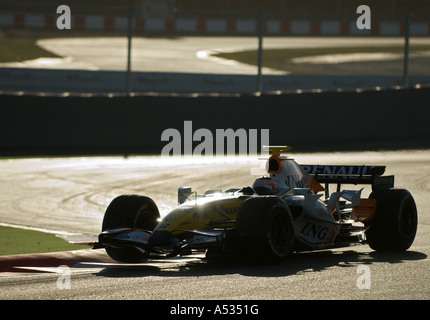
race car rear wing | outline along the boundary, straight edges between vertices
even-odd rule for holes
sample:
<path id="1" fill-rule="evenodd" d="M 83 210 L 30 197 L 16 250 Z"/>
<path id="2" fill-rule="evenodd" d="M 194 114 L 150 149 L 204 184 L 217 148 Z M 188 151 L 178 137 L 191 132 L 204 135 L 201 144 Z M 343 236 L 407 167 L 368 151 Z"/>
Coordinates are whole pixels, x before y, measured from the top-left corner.
<path id="1" fill-rule="evenodd" d="M 328 184 L 336 184 L 339 192 L 341 184 L 368 184 L 372 186 L 372 189 L 379 189 L 394 188 L 394 176 L 383 176 L 386 166 L 368 166 L 338 165 L 300 165 L 302 169 L 321 184 L 325 183 L 326 195 L 328 192 Z"/>

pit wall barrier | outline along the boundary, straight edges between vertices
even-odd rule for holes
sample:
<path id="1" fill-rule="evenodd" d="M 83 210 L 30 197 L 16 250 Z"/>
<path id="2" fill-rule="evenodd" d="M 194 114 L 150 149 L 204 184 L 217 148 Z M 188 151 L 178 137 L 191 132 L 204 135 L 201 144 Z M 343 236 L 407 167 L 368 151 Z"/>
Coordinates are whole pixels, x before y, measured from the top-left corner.
<path id="1" fill-rule="evenodd" d="M 392 149 L 430 147 L 430 109 L 427 104 L 430 99 L 430 87 L 414 87 L 393 89 L 346 92 L 315 92 L 287 94 L 239 95 L 156 95 L 116 96 L 111 95 L 95 96 L 77 96 L 13 94 L 0 94 L 1 113 L 0 122 L 0 157 L 15 155 L 33 156 L 37 155 L 110 154 L 148 153 L 161 154 L 162 148 L 169 142 L 161 141 L 162 131 L 171 128 L 178 129 L 184 140 L 184 121 L 192 121 L 192 131 L 202 128 L 210 129 L 214 136 L 216 129 L 245 129 L 270 130 L 270 144 L 293 145 L 296 151 L 363 149 Z M 195 141 L 194 146 L 201 142 Z"/>
<path id="2" fill-rule="evenodd" d="M 372 21 L 372 28 L 368 30 L 361 30 L 356 27 L 356 21 L 316 20 L 267 20 L 264 24 L 264 31 L 266 35 L 319 36 L 366 36 L 370 35 L 381 36 L 399 36 L 404 34 L 405 27 L 404 23 L 395 21 Z M 176 33 L 245 35 L 256 34 L 258 29 L 258 19 L 177 19 L 149 18 L 147 19 L 134 19 L 133 28 L 138 31 L 153 33 Z M 56 20 L 59 15 L 51 14 L 0 13 L 0 28 L 56 29 Z M 71 15 L 71 30 L 88 30 L 127 31 L 128 23 L 127 17 L 115 17 Z M 411 22 L 410 31 L 411 36 L 430 36 L 430 22 Z"/>

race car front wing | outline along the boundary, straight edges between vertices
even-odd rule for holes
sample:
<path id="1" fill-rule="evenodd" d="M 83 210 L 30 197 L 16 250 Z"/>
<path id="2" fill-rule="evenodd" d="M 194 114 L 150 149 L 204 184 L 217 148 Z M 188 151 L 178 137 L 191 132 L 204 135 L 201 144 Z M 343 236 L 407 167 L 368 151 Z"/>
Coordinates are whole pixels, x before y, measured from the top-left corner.
<path id="1" fill-rule="evenodd" d="M 94 245 L 94 249 L 110 247 L 115 248 L 132 248 L 139 251 L 148 257 L 165 258 L 176 256 L 194 249 L 206 249 L 212 246 L 222 245 L 221 244 L 225 235 L 226 230 L 186 230 L 182 235 L 182 240 L 168 232 L 157 231 L 153 232 L 140 229 L 122 228 L 104 230 L 99 236 L 98 241 Z"/>

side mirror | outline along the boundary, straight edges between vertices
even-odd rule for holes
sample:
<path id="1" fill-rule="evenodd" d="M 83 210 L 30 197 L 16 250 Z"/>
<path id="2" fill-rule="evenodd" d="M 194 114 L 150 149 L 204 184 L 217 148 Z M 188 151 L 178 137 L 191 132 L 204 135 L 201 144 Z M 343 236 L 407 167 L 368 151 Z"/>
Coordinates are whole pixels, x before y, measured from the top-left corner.
<path id="1" fill-rule="evenodd" d="M 178 203 L 179 205 L 189 200 L 189 197 L 193 194 L 192 189 L 191 187 L 179 187 L 178 190 Z"/>

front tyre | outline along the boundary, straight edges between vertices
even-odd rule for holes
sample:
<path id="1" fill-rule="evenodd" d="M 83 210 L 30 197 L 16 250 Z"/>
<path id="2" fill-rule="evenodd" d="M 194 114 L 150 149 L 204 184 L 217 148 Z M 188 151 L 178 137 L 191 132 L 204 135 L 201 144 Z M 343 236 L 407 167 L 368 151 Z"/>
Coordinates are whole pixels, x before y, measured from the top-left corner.
<path id="1" fill-rule="evenodd" d="M 254 197 L 250 198 L 243 203 L 239 210 L 236 223 L 240 241 L 242 252 L 247 258 L 253 261 L 263 263 L 275 263 L 279 262 L 285 258 L 292 252 L 294 231 L 292 214 L 286 203 L 281 199 L 275 196 L 265 196 L 261 197 Z"/>
<path id="2" fill-rule="evenodd" d="M 157 207 L 154 201 L 147 197 L 135 195 L 123 195 L 115 198 L 108 206 L 105 213 L 102 225 L 102 231 L 114 228 L 133 228 L 151 231 L 157 226 L 160 215 Z M 131 263 L 144 262 L 147 258 L 139 251 L 132 248 L 120 248 L 106 247 L 107 254 L 113 259 L 117 261 Z"/>
<path id="3" fill-rule="evenodd" d="M 379 251 L 405 251 L 413 244 L 417 230 L 418 218 L 416 205 L 413 197 L 410 192 L 404 189 L 383 189 L 373 191 L 368 198 L 375 198 L 377 202 L 375 217 L 369 222 L 370 227 L 366 232 L 366 236 L 369 246 L 373 249 Z"/>

